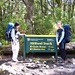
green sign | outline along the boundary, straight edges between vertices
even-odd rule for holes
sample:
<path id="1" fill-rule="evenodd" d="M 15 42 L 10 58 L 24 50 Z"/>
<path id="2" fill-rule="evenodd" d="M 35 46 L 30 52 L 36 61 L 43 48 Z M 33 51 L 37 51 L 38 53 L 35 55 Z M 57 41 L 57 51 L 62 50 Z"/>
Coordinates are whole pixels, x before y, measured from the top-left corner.
<path id="1" fill-rule="evenodd" d="M 24 56 L 25 58 L 26 52 L 55 52 L 57 57 L 57 51 L 56 40 L 55 35 L 27 35 L 25 36 L 24 37 Z"/>

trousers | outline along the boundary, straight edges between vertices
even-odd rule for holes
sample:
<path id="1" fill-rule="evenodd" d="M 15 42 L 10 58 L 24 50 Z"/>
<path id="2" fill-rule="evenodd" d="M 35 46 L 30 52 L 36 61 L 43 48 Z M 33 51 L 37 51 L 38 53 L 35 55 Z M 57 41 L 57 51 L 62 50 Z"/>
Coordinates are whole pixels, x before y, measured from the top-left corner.
<path id="1" fill-rule="evenodd" d="M 66 60 L 67 59 L 66 56 L 65 46 L 65 42 L 63 40 L 59 45 L 60 55 L 63 60 Z"/>
<path id="2" fill-rule="evenodd" d="M 19 48 L 19 42 L 16 42 L 16 44 L 13 42 L 11 42 L 12 52 L 12 58 L 15 62 L 16 61 L 18 57 L 19 50 L 20 46 Z"/>

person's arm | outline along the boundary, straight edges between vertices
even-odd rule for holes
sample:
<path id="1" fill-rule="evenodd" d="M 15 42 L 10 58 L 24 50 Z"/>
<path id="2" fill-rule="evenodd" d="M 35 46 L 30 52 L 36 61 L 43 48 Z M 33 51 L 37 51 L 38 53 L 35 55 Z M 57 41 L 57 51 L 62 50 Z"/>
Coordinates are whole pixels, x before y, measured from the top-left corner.
<path id="1" fill-rule="evenodd" d="M 22 36 L 26 35 L 24 34 L 23 34 L 18 31 L 17 34 L 17 35 Z"/>
<path id="2" fill-rule="evenodd" d="M 56 31 L 56 42 L 58 42 L 58 33 Z"/>
<path id="3" fill-rule="evenodd" d="M 59 41 L 60 44 L 63 39 L 65 34 L 63 29 L 62 31 L 61 36 L 61 37 Z"/>
<path id="4" fill-rule="evenodd" d="M 12 29 L 11 34 L 12 39 L 15 43 L 15 29 Z"/>

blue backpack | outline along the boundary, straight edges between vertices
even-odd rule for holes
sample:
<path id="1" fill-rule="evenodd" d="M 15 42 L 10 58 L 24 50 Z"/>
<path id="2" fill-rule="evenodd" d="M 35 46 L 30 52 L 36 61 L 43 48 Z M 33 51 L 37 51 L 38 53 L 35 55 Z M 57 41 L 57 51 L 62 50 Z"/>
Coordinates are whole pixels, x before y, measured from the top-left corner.
<path id="1" fill-rule="evenodd" d="M 64 39 L 65 39 L 65 43 L 69 43 L 71 40 L 71 29 L 69 24 L 65 24 L 64 27 L 65 34 Z"/>
<path id="2" fill-rule="evenodd" d="M 14 23 L 8 23 L 6 30 L 6 40 L 10 42 L 12 40 L 11 33 L 11 32 L 14 27 Z"/>

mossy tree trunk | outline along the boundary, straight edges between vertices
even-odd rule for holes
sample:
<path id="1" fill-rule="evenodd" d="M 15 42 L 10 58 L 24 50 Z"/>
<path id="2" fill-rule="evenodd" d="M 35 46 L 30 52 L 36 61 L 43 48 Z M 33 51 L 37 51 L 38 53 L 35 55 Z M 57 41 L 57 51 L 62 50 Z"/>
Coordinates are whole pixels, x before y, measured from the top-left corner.
<path id="1" fill-rule="evenodd" d="M 27 10 L 25 17 L 25 21 L 28 25 L 29 31 L 30 29 L 30 34 L 33 34 L 34 32 L 33 33 L 34 29 L 34 23 L 33 19 L 34 13 L 34 0 L 22 0 L 24 3 L 26 7 L 26 12 Z"/>

